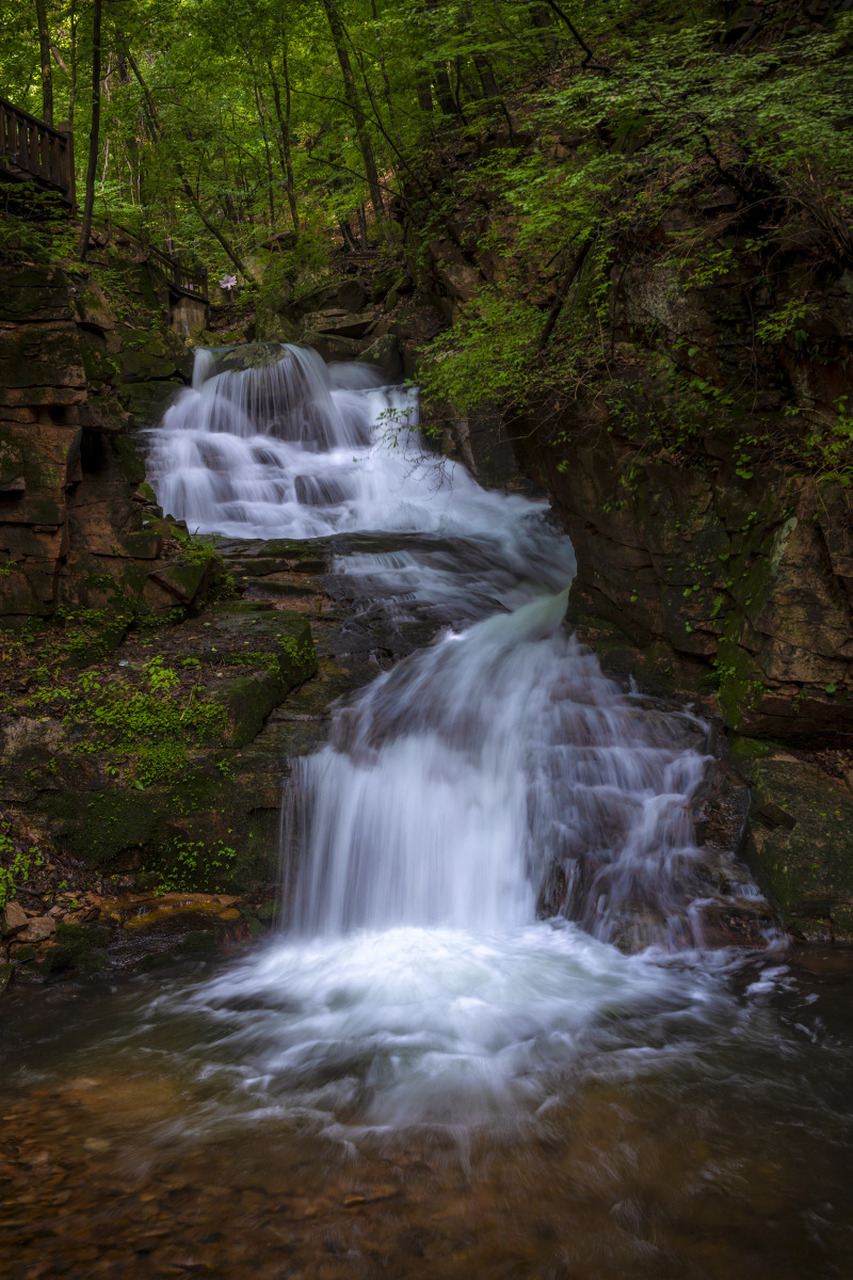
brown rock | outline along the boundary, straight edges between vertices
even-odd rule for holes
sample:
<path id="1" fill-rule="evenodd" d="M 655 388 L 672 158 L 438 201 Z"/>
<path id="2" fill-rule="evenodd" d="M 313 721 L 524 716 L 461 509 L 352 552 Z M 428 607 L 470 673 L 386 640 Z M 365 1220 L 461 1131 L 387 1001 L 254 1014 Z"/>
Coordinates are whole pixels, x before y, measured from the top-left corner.
<path id="1" fill-rule="evenodd" d="M 56 921 L 48 916 L 30 918 L 26 927 L 18 936 L 18 940 L 23 942 L 34 943 L 45 941 L 56 931 Z"/>
<path id="2" fill-rule="evenodd" d="M 308 314 L 303 321 L 303 329 L 305 333 L 315 333 L 360 339 L 376 321 L 376 312 L 372 310 L 358 313 L 347 312 L 337 309 L 329 309 Z"/>
<path id="3" fill-rule="evenodd" d="M 28 925 L 29 918 L 23 908 L 17 902 L 13 901 L 7 904 L 4 915 L 4 932 L 9 933 L 15 933 Z"/>

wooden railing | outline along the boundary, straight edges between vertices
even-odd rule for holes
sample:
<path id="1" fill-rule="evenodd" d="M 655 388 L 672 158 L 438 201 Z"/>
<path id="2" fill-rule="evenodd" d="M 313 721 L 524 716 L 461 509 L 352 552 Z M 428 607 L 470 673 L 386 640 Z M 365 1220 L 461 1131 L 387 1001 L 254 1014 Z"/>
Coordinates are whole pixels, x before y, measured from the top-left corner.
<path id="1" fill-rule="evenodd" d="M 208 273 L 206 268 L 189 265 L 153 246 L 145 236 L 109 219 L 94 218 L 93 225 L 107 237 L 103 243 L 108 243 L 118 233 L 138 246 L 138 251 L 148 259 L 157 263 L 162 270 L 169 288 L 172 292 L 201 300 L 208 304 Z"/>
<path id="2" fill-rule="evenodd" d="M 206 268 L 189 266 L 150 245 L 146 246 L 148 255 L 160 264 L 166 276 L 168 285 L 174 292 L 208 302 L 208 273 Z"/>
<path id="3" fill-rule="evenodd" d="M 66 203 L 74 205 L 74 181 L 72 144 L 70 135 L 53 128 L 0 97 L 0 171 L 15 180 L 35 180 L 38 184 L 60 193 Z"/>
<path id="4" fill-rule="evenodd" d="M 67 204 L 74 206 L 73 144 L 71 136 L 51 127 L 0 97 L 0 174 L 17 181 L 33 180 L 38 184 L 59 193 Z M 173 292 L 208 302 L 208 280 L 206 268 L 187 265 L 122 228 L 125 233 L 138 241 L 146 254 L 158 262 L 164 272 L 169 287 Z"/>

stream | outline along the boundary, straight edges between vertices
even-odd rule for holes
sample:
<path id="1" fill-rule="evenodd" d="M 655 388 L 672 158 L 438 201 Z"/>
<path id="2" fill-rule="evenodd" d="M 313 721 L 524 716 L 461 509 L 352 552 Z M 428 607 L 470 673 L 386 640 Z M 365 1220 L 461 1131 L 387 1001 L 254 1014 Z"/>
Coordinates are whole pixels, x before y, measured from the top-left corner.
<path id="1" fill-rule="evenodd" d="M 115 983 L 23 992 L 3 1010 L 0 1170 L 8 1211 L 0 1225 L 0 1274 L 20 1276 L 423 1277 L 535 1277 L 539 1280 L 846 1276 L 853 1266 L 852 958 L 842 951 L 789 951 L 746 868 L 695 844 L 695 798 L 711 751 L 706 725 L 688 709 L 674 711 L 610 681 L 565 623 L 574 553 L 542 502 L 481 488 L 463 467 L 434 455 L 418 437 L 415 393 L 376 386 L 370 371 L 288 347 L 280 360 L 252 369 L 230 368 L 220 353 L 199 352 L 194 380 L 150 436 L 149 476 L 163 508 L 195 530 L 240 538 L 343 539 L 331 572 L 362 609 L 379 610 L 393 631 L 417 637 L 410 653 L 336 708 L 327 746 L 292 763 L 283 799 L 282 919 L 277 933 L 238 958 Z M 719 947 L 709 923 L 722 900 L 732 912 L 766 908 L 760 937 L 750 949 Z"/>

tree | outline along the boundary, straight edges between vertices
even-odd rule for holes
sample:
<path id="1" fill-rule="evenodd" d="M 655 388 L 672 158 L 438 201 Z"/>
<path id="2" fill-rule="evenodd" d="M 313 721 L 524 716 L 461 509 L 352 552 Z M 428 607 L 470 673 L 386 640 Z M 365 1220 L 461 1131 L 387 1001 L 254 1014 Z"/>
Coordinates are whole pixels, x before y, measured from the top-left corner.
<path id="1" fill-rule="evenodd" d="M 101 93 L 101 46 L 102 24 L 102 0 L 93 0 L 92 21 L 92 56 L 91 111 L 88 158 L 85 185 L 85 199 L 81 234 L 78 251 L 79 260 L 84 261 L 87 255 L 93 216 L 100 127 Z"/>
<path id="2" fill-rule="evenodd" d="M 48 24 L 46 0 L 35 0 L 35 5 L 39 38 L 40 64 L 42 95 L 42 117 L 48 125 L 53 125 L 53 93 L 50 34 Z"/>
<path id="3" fill-rule="evenodd" d="M 343 80 L 345 101 L 353 118 L 375 217 L 379 222 L 384 221 L 385 213 L 374 153 L 349 56 L 347 34 L 335 0 L 321 0 L 329 25 Z"/>

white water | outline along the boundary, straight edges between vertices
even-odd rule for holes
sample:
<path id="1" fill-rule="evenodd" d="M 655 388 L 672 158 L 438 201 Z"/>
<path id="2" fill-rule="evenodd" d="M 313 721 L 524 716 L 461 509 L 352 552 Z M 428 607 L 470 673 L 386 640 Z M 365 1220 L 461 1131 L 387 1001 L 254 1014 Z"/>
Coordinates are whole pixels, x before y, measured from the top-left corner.
<path id="1" fill-rule="evenodd" d="M 360 1124 L 473 1123 L 541 1107 L 560 1078 L 600 1054 L 623 1056 L 635 1071 L 660 1057 L 663 1022 L 680 1028 L 665 1053 L 691 1052 L 695 1036 L 712 1035 L 726 1000 L 694 958 L 703 941 L 692 900 L 697 895 L 690 798 L 703 773 L 702 728 L 685 716 L 666 715 L 621 692 L 563 626 L 573 561 L 569 542 L 546 524 L 544 507 L 516 496 L 484 492 L 459 465 L 438 465 L 410 431 L 389 435 L 387 411 L 411 426 L 415 402 L 404 392 L 364 387 L 365 373 L 348 365 L 329 372 L 315 355 L 291 348 L 280 363 L 260 371 L 217 374 L 209 356 L 199 360 L 196 382 L 153 433 L 150 474 L 162 506 L 194 528 L 246 537 L 316 537 L 367 530 L 402 536 L 400 547 L 353 554 L 336 565 L 366 602 L 381 598 L 394 616 L 432 616 L 444 624 L 434 643 L 382 674 L 337 714 L 329 746 L 295 765 L 284 816 L 303 849 L 297 868 L 287 868 L 288 928 L 275 944 L 195 993 L 189 1003 L 214 1018 L 248 1092 Z M 562 879 L 560 920 L 536 922 L 538 897 L 554 871 Z M 692 971 L 661 960 L 679 949 L 692 954 Z M 652 950 L 628 959 L 612 942 Z"/>

